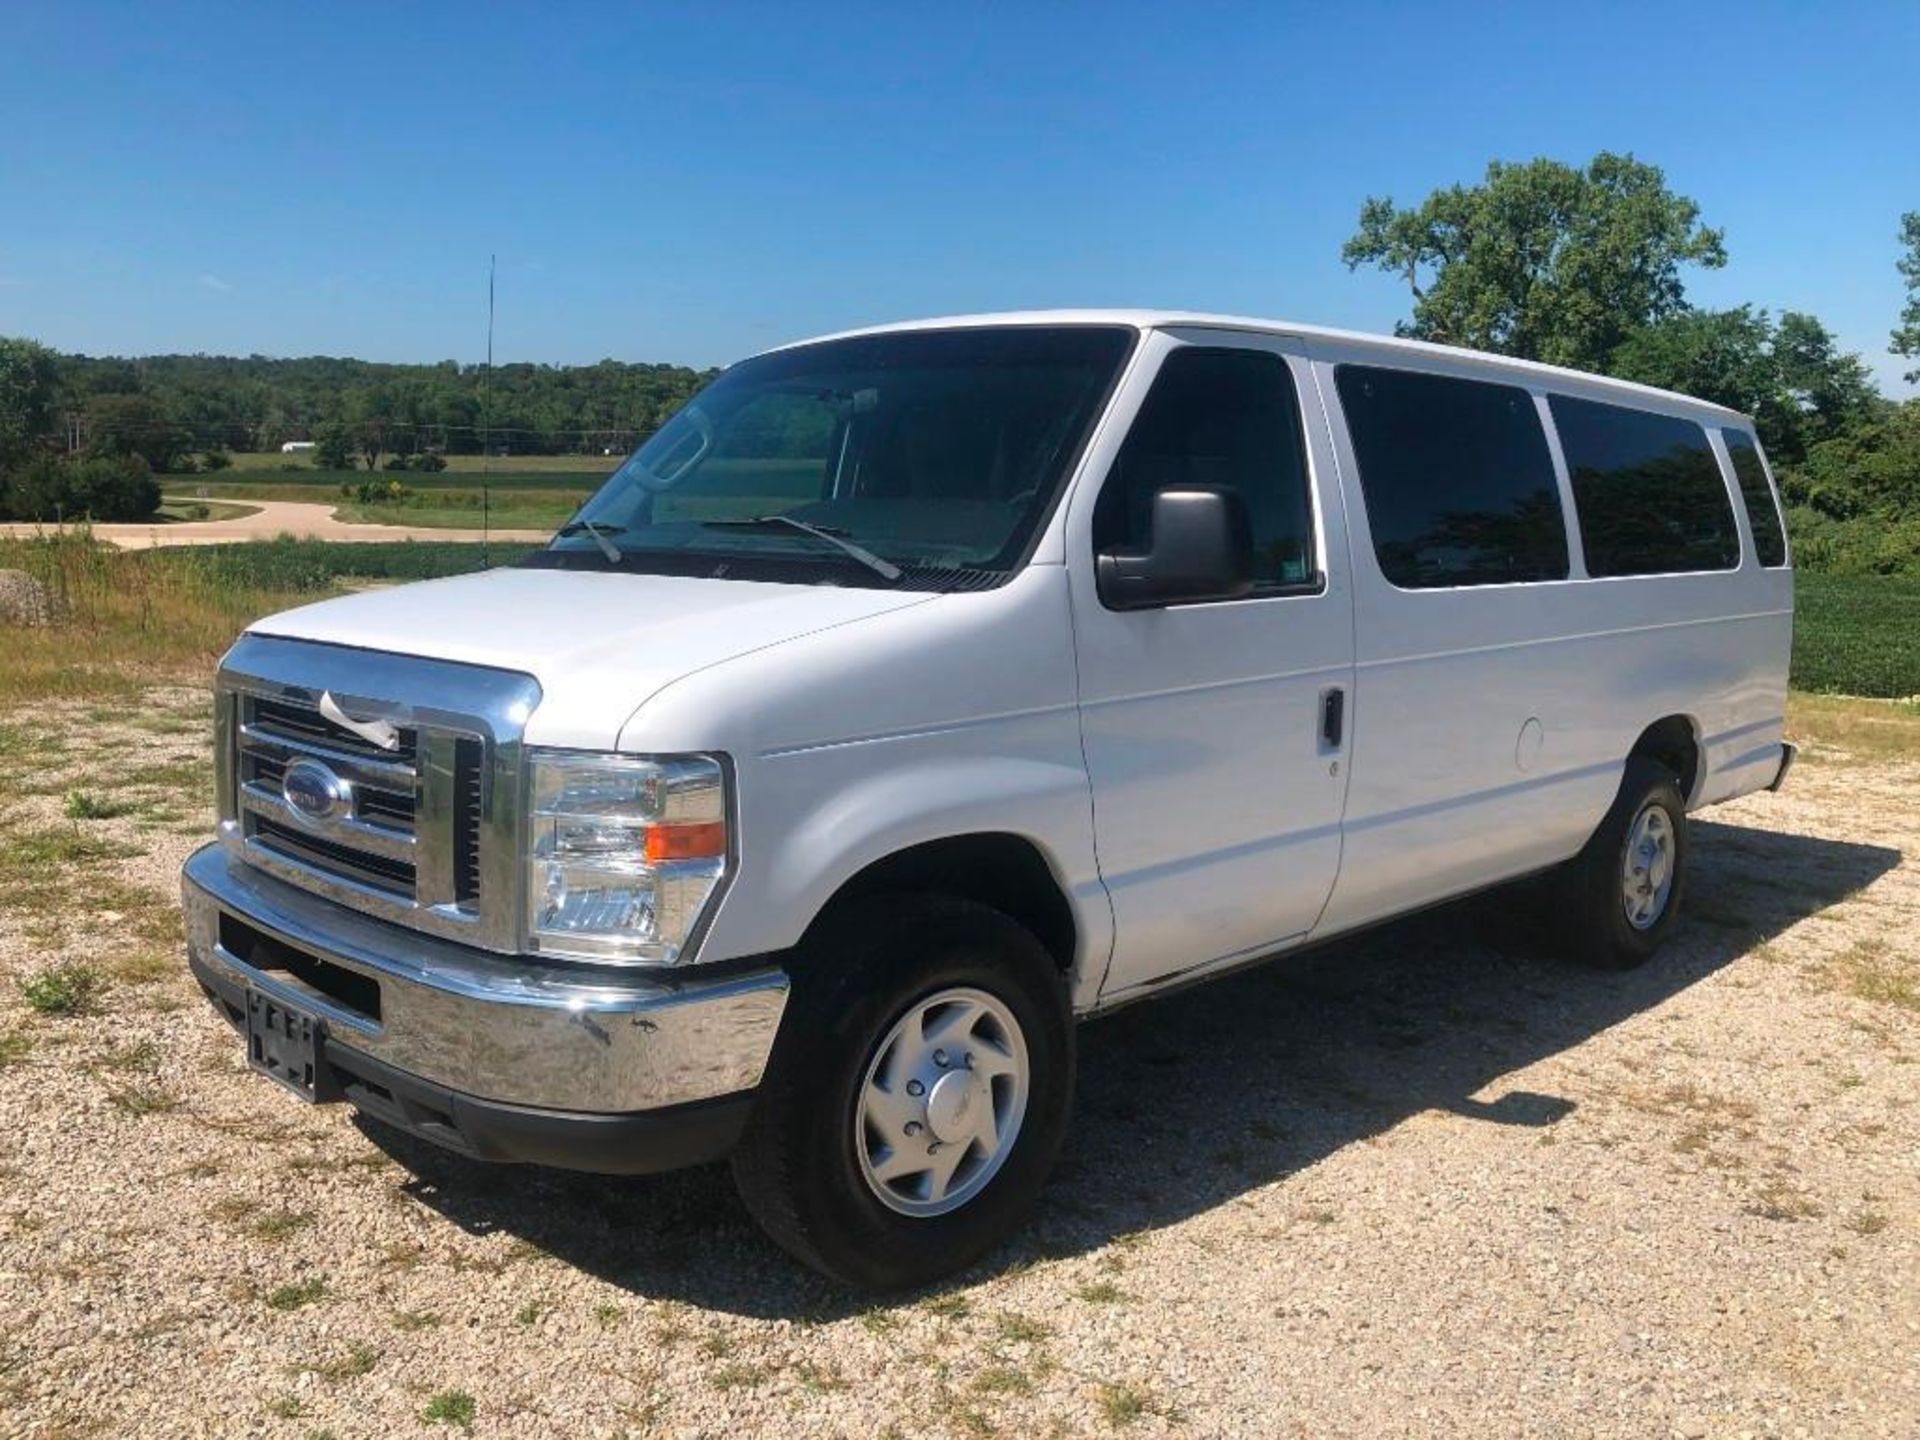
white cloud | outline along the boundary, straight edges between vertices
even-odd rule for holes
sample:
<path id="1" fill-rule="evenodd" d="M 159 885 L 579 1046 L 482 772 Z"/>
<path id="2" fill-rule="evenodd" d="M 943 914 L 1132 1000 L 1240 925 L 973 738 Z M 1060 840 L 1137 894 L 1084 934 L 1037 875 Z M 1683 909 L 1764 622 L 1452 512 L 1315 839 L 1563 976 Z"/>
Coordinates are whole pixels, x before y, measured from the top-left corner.
<path id="1" fill-rule="evenodd" d="M 211 274 L 201 274 L 198 282 L 202 287 L 219 292 L 227 292 L 233 290 L 231 284 Z"/>

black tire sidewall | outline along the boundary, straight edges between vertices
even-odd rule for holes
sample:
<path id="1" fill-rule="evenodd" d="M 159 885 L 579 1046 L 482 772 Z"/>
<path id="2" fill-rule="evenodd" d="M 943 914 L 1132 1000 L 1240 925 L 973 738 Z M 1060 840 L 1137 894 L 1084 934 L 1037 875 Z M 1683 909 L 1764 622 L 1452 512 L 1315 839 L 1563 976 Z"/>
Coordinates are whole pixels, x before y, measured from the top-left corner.
<path id="1" fill-rule="evenodd" d="M 1025 1216 L 1051 1168 L 1068 1118 L 1074 1079 L 1072 1018 L 1063 978 L 1052 958 L 1032 935 L 1006 916 L 973 902 L 914 895 L 850 906 L 797 956 L 794 991 L 758 1105 L 734 1166 L 745 1201 L 778 1242 L 826 1273 L 865 1289 L 918 1285 L 965 1267 L 1007 1236 Z M 1030 1064 L 1027 1108 L 1013 1147 L 987 1186 L 959 1210 L 933 1218 L 905 1216 L 886 1206 L 869 1188 L 855 1150 L 855 1117 L 860 1089 L 879 1043 L 910 1007 L 936 992 L 957 988 L 981 989 L 1005 1003 L 1022 1030 Z M 761 1193 L 759 1186 L 785 1183 L 785 1197 Z"/>
<path id="2" fill-rule="evenodd" d="M 1677 922 L 1688 875 L 1689 841 L 1685 800 L 1672 773 L 1656 762 L 1637 755 L 1630 758 L 1614 805 L 1577 863 L 1576 878 L 1579 913 L 1576 918 L 1587 943 L 1578 948 L 1587 961 L 1603 968 L 1628 969 L 1648 961 Z M 1644 929 L 1634 927 L 1627 917 L 1621 893 L 1621 878 L 1635 820 L 1650 803 L 1666 809 L 1673 834 L 1673 877 L 1665 906 L 1657 919 Z"/>

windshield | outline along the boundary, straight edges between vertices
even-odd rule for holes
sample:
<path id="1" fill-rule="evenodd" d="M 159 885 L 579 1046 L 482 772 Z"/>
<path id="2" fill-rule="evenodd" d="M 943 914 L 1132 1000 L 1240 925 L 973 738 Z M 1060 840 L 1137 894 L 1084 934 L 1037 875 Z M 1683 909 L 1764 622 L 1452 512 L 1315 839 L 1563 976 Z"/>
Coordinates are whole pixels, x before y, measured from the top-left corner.
<path id="1" fill-rule="evenodd" d="M 855 584 L 947 587 L 1001 574 L 1019 565 L 1133 343 L 1133 331 L 1112 326 L 1016 326 L 900 332 L 819 343 L 749 359 L 728 370 L 639 448 L 530 564 Z"/>

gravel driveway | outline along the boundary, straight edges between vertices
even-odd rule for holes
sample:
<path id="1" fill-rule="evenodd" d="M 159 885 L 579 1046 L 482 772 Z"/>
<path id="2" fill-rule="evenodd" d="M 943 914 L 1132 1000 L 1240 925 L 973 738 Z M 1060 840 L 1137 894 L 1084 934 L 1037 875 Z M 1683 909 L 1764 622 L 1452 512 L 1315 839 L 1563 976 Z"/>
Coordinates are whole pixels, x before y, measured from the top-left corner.
<path id="1" fill-rule="evenodd" d="M 203 695 L 154 693 L 138 726 L 83 706 L 42 706 L 0 724 L 0 1434 L 519 1435 L 1900 1436 L 1920 1426 L 1920 755 L 1813 747 L 1784 792 L 1717 808 L 1699 822 L 1687 923 L 1655 966 L 1623 977 L 1561 968 L 1500 895 L 1451 908 L 1088 1026 L 1069 1151 L 1032 1227 L 1015 1247 L 946 1290 L 878 1305 L 830 1289 L 774 1252 L 746 1220 L 723 1169 L 628 1181 L 479 1167 L 423 1148 L 336 1109 L 308 1110 L 243 1071 L 239 1042 L 199 999 L 178 960 L 173 873 L 207 828 Z M 64 964 L 81 1013 L 36 1013 L 49 968 Z M 66 792 L 105 772 L 122 782 L 90 803 Z"/>

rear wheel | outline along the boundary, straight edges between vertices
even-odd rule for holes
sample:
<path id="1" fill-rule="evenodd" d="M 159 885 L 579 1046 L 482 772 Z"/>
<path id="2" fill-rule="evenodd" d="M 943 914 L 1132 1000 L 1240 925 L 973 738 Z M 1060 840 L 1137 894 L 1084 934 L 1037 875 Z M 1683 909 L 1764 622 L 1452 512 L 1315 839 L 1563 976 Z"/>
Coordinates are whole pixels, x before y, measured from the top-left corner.
<path id="1" fill-rule="evenodd" d="M 1561 872 L 1556 899 L 1569 950 L 1578 960 L 1601 968 L 1626 969 L 1646 963 L 1676 923 L 1685 883 L 1689 841 L 1685 805 L 1676 777 L 1661 764 L 1643 756 L 1631 756 L 1613 806 L 1584 849 Z"/>
<path id="2" fill-rule="evenodd" d="M 750 1123 L 733 1158 L 734 1175 L 746 1206 L 774 1240 L 803 1261 L 843 1282 L 867 1289 L 923 1284 L 963 1268 L 1007 1237 L 1022 1220 L 1052 1166 L 1070 1107 L 1074 1066 L 1072 1019 L 1064 979 L 1050 954 L 1021 925 L 985 905 L 942 897 L 898 894 L 856 902 L 822 924 L 796 959 L 794 993 Z"/>

